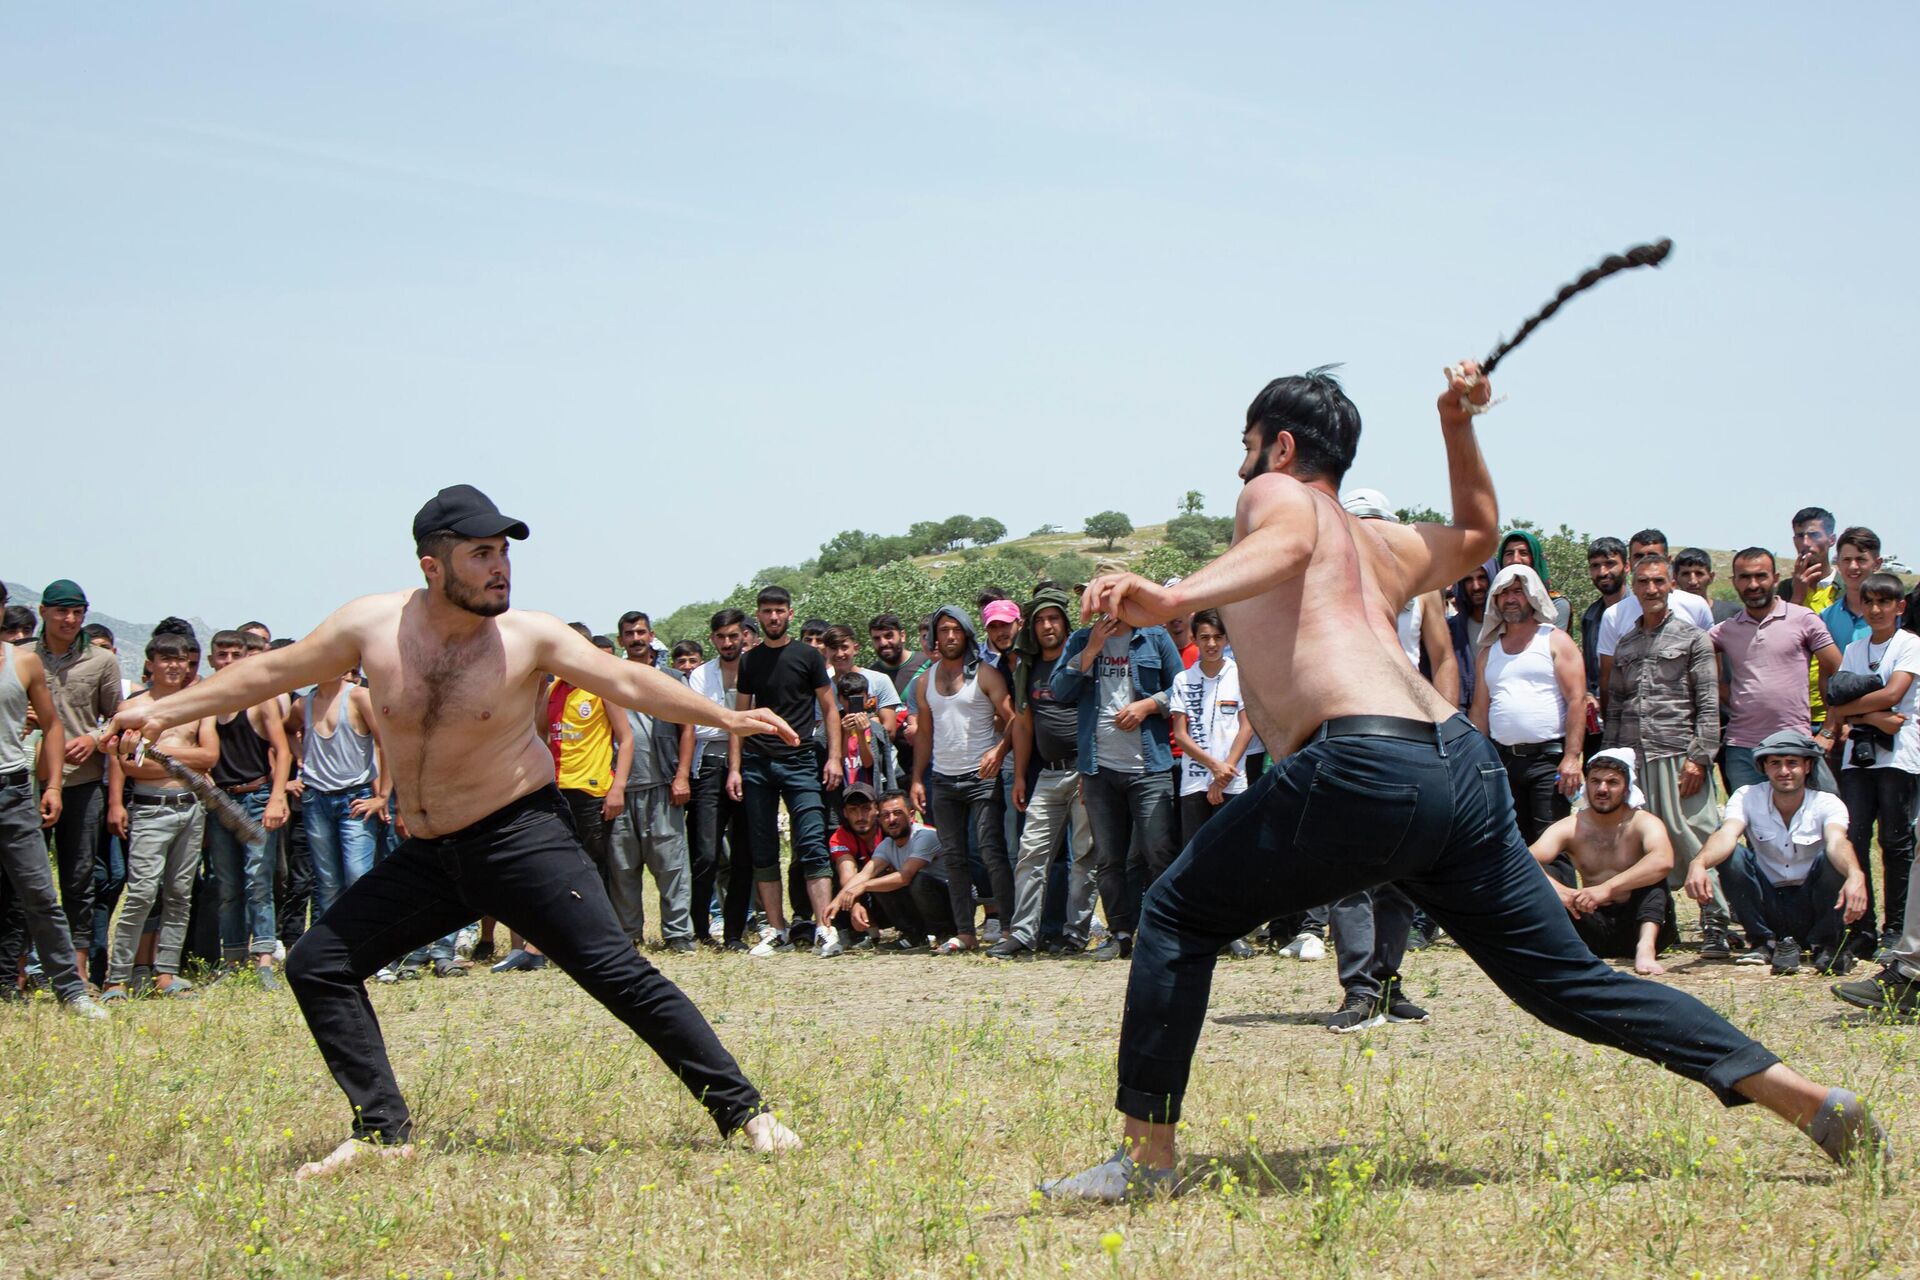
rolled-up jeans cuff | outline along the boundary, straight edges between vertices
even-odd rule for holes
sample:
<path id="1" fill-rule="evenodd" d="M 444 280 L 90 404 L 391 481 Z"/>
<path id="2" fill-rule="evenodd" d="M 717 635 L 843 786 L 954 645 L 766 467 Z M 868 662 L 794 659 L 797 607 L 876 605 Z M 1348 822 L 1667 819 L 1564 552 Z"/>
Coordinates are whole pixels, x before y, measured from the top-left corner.
<path id="1" fill-rule="evenodd" d="M 1726 1108 L 1745 1105 L 1753 1100 L 1736 1092 L 1733 1086 L 1740 1081 L 1764 1071 L 1781 1062 L 1780 1058 L 1762 1045 L 1755 1042 L 1720 1059 L 1707 1072 L 1703 1082 Z"/>
<path id="2" fill-rule="evenodd" d="M 1180 1096 L 1142 1091 L 1122 1085 L 1117 1089 L 1115 1108 L 1130 1118 L 1156 1124 L 1171 1124 L 1179 1122 L 1183 1100 Z"/>

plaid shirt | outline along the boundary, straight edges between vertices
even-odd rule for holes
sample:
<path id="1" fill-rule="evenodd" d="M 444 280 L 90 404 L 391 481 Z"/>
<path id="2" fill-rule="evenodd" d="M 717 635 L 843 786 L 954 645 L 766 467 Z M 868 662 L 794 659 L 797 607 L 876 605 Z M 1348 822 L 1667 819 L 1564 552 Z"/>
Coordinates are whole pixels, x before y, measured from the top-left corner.
<path id="1" fill-rule="evenodd" d="M 1718 675 L 1714 646 L 1705 632 L 1670 611 L 1658 627 L 1649 632 L 1642 620 L 1618 641 L 1609 688 L 1609 715 L 1603 731 L 1606 747 L 1632 747 L 1642 761 L 1680 756 L 1709 769 L 1719 748 Z"/>

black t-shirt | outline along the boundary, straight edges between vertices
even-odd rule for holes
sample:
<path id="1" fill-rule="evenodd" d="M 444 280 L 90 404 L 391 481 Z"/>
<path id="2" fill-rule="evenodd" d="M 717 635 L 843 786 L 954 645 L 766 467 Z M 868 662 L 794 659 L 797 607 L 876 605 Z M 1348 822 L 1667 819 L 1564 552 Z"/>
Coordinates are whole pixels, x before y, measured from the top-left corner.
<path id="1" fill-rule="evenodd" d="M 1028 697 L 1033 716 L 1035 754 L 1040 762 L 1070 760 L 1077 756 L 1078 706 L 1056 702 L 1051 687 L 1051 677 L 1060 658 L 1050 659 L 1032 659 L 1031 680 Z M 1026 679 L 1028 674 L 1022 671 L 1021 678 Z"/>
<path id="2" fill-rule="evenodd" d="M 743 750 L 781 759 L 813 753 L 812 737 L 819 713 L 815 693 L 831 684 L 826 663 L 819 651 L 804 641 L 794 640 L 777 647 L 763 643 L 744 655 L 739 662 L 737 693 L 750 696 L 757 707 L 770 709 L 787 721 L 801 740 L 797 747 L 789 747 L 772 734 L 759 734 L 744 739 Z"/>

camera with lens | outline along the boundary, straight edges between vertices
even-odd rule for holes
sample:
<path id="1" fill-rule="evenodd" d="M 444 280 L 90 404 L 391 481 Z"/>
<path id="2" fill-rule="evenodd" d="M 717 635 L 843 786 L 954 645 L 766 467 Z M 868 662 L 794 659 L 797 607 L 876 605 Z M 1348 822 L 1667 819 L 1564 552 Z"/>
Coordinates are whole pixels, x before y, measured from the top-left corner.
<path id="1" fill-rule="evenodd" d="M 1869 768 L 1874 766 L 1883 750 L 1891 750 L 1893 744 L 1890 736 L 1876 729 L 1862 725 L 1854 725 L 1849 730 L 1848 763 L 1855 768 Z"/>

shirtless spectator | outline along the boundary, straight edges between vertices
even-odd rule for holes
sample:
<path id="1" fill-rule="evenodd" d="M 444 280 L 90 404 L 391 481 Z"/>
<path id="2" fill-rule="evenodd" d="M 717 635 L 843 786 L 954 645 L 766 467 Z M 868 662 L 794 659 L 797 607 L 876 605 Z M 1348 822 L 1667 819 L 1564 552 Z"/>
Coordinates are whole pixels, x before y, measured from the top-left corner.
<path id="1" fill-rule="evenodd" d="M 1675 941 L 1673 901 L 1665 883 L 1674 861 L 1665 826 L 1651 815 L 1628 806 L 1632 780 L 1630 752 L 1606 750 L 1589 757 L 1585 769 L 1587 806 L 1555 823 L 1530 846 L 1534 857 L 1545 867 L 1582 940 L 1601 959 L 1632 959 L 1636 973 L 1653 977 L 1666 971 L 1657 958 L 1659 950 Z"/>

